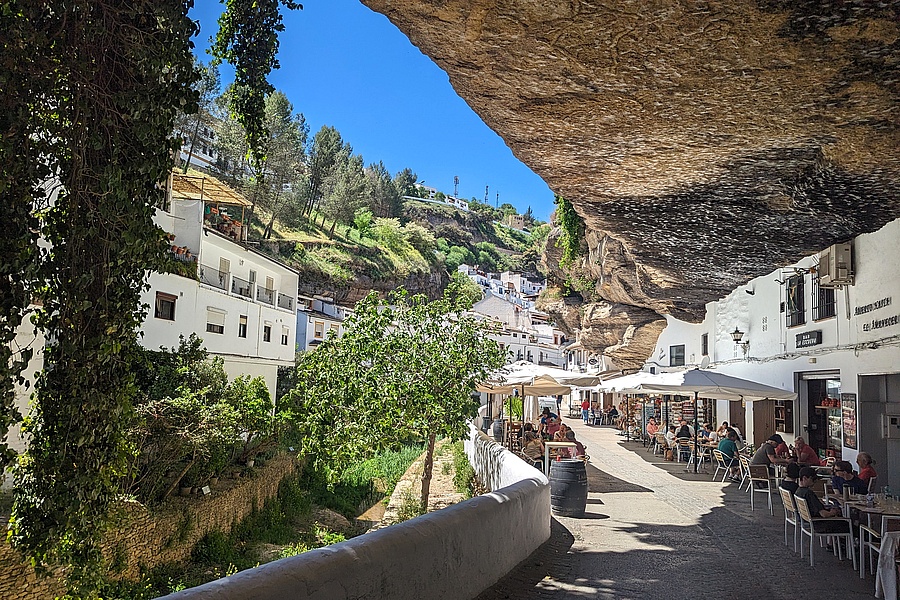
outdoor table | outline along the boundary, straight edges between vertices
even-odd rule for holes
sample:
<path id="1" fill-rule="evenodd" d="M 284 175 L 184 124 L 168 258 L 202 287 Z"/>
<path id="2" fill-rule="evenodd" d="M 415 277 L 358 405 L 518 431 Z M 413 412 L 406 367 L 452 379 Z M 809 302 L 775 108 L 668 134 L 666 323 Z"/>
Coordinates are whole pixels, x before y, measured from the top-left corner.
<path id="1" fill-rule="evenodd" d="M 575 448 L 578 446 L 573 442 L 551 442 L 544 442 L 545 449 L 544 466 L 545 475 L 549 477 L 550 461 L 550 448 Z"/>

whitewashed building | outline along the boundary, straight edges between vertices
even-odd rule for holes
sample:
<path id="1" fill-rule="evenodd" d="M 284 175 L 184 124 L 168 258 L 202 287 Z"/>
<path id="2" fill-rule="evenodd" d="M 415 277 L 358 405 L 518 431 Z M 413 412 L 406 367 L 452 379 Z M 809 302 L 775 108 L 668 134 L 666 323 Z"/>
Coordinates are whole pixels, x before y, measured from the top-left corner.
<path id="1" fill-rule="evenodd" d="M 874 456 L 880 485 L 900 486 L 900 283 L 895 266 L 900 263 L 900 220 L 895 220 L 876 232 L 860 236 L 749 282 L 719 301 L 708 303 L 703 323 L 690 324 L 671 318 L 644 370 L 662 371 L 709 364 L 709 368 L 798 393 L 798 401 L 731 402 L 718 401 L 710 408 L 716 419 L 738 423 L 748 440 L 758 443 L 777 431 L 790 443 L 799 434 L 823 456 L 832 456 L 853 462 L 861 450 Z"/>
<path id="2" fill-rule="evenodd" d="M 324 341 L 332 330 L 339 338 L 344 332 L 344 321 L 353 313 L 352 309 L 336 304 L 332 298 L 317 296 L 299 296 L 296 320 L 296 338 L 297 349 L 301 351 L 309 350 Z"/>

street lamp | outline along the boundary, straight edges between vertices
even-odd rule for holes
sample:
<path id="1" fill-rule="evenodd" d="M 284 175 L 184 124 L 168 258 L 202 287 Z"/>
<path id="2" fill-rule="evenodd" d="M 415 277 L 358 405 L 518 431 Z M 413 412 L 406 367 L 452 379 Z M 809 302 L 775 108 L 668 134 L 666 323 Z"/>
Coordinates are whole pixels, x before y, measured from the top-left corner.
<path id="1" fill-rule="evenodd" d="M 745 335 L 737 326 L 734 331 L 730 334 L 735 344 L 741 347 L 745 356 L 747 355 L 749 348 L 749 340 L 743 341 L 742 340 Z"/>

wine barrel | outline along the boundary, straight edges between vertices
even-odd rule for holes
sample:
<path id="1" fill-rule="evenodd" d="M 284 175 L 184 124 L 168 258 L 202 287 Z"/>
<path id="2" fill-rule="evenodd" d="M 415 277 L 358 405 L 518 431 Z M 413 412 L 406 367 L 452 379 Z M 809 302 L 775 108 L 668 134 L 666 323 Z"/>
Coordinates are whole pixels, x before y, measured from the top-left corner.
<path id="1" fill-rule="evenodd" d="M 587 501 L 588 485 L 585 462 L 579 459 L 566 459 L 551 462 L 550 469 L 550 476 L 551 510 L 554 515 L 564 516 L 579 517 L 584 515 Z"/>

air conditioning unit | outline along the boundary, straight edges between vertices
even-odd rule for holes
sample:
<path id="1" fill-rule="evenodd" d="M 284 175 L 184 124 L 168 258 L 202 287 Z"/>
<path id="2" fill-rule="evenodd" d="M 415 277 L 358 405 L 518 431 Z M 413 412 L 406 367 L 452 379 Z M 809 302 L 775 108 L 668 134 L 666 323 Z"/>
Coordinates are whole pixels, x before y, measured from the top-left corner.
<path id="1" fill-rule="evenodd" d="M 852 257 L 852 244 L 848 242 L 833 245 L 819 254 L 819 287 L 835 288 L 847 285 L 853 285 L 854 279 L 854 273 Z"/>

